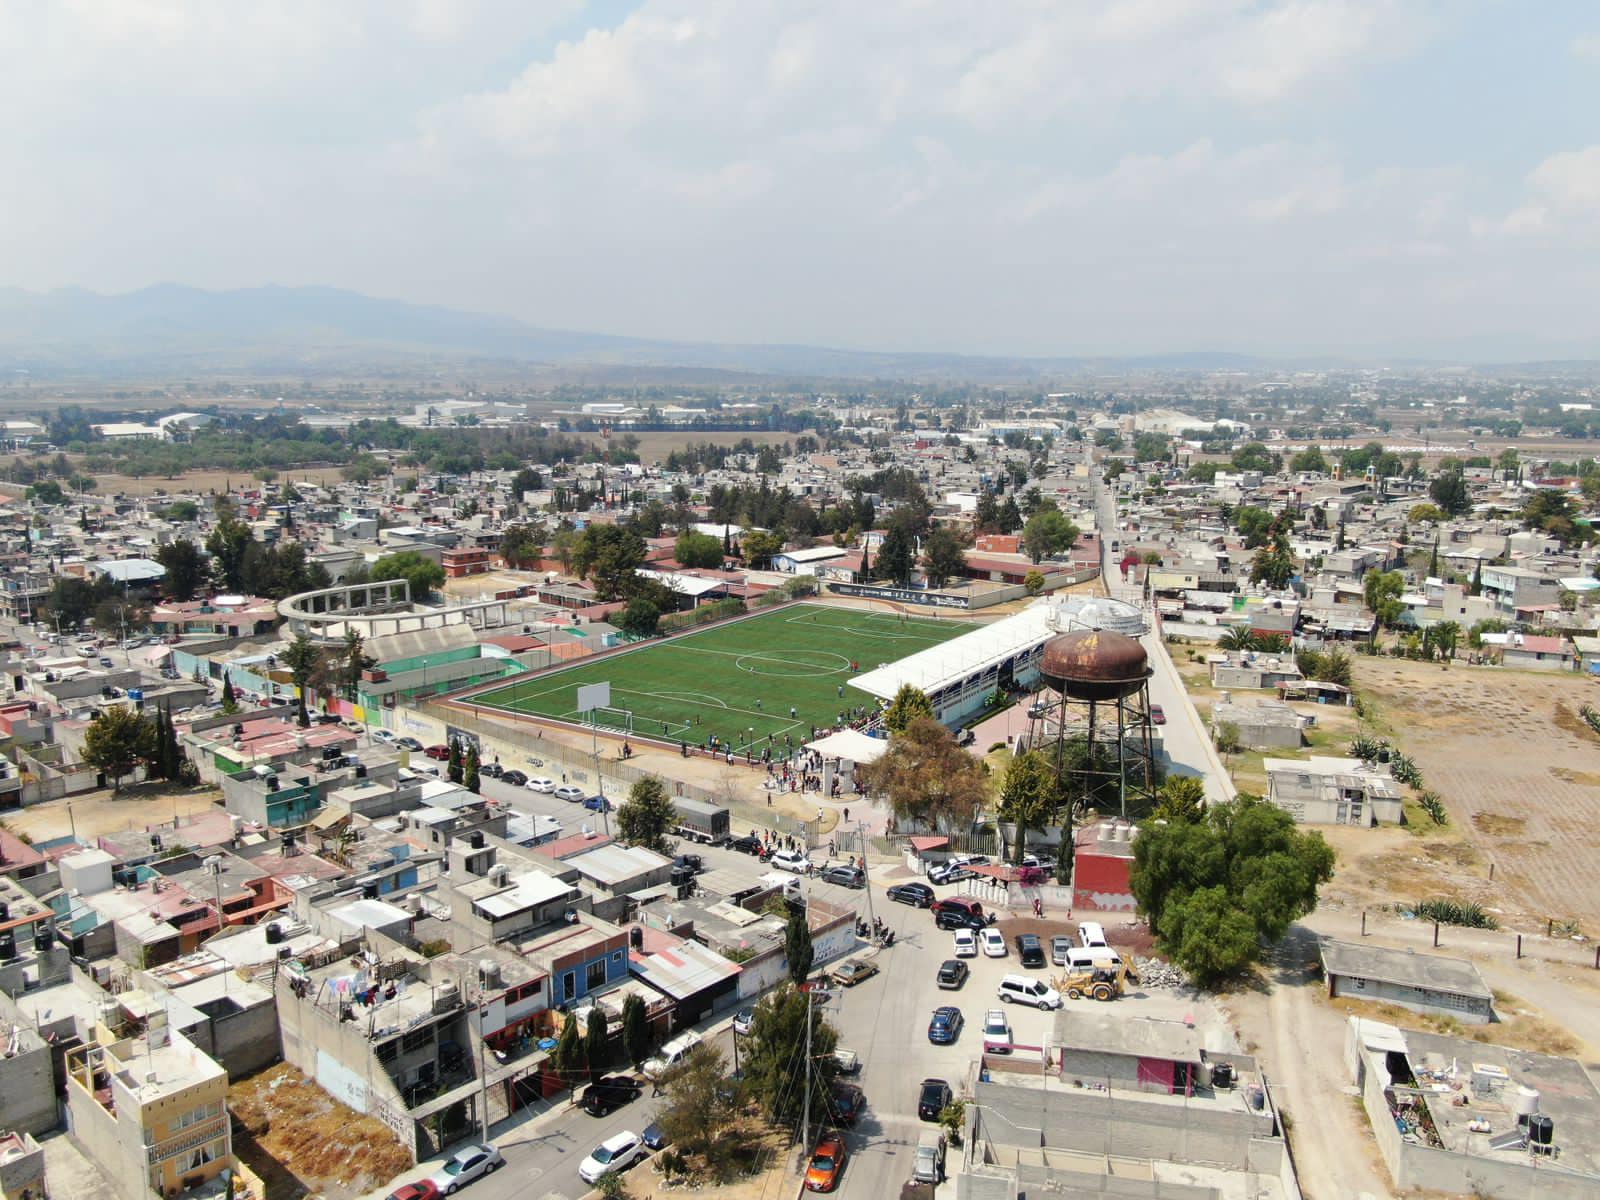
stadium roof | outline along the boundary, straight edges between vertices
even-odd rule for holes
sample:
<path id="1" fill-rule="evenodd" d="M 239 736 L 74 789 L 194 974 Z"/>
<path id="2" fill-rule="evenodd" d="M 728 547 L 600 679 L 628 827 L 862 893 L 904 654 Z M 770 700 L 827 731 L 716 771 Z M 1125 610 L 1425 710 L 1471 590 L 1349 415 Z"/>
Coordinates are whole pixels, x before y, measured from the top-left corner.
<path id="1" fill-rule="evenodd" d="M 1051 625 L 1052 605 L 1040 602 L 1015 615 L 892 663 L 884 664 L 849 681 L 849 685 L 885 700 L 892 700 L 902 685 L 909 684 L 929 695 L 970 675 L 996 665 L 1045 641 L 1060 631 Z"/>

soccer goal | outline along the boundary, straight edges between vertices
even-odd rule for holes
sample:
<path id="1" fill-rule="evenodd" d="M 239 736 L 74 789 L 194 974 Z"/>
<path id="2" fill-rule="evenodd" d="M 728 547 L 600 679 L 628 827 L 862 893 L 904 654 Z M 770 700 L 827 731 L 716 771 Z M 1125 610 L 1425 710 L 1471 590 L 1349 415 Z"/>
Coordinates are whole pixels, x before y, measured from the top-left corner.
<path id="1" fill-rule="evenodd" d="M 590 711 L 587 723 L 596 728 L 616 730 L 631 734 L 633 730 L 633 713 L 631 709 L 607 706 L 601 706 Z"/>

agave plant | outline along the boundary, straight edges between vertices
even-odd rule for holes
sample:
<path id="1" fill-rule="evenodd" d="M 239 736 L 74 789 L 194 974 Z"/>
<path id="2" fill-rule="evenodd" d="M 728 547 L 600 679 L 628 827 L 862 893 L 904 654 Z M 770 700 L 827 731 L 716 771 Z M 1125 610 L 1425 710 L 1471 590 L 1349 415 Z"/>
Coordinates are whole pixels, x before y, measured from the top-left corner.
<path id="1" fill-rule="evenodd" d="M 1364 762 L 1369 763 L 1377 761 L 1379 757 L 1388 747 L 1386 741 L 1374 737 L 1366 733 L 1360 733 L 1350 742 L 1349 751 L 1351 756 Z"/>
<path id="2" fill-rule="evenodd" d="M 1391 776 L 1398 782 L 1411 787 L 1420 787 L 1422 783 L 1422 773 L 1413 760 L 1405 755 L 1397 752 L 1392 755 L 1389 763 Z"/>
<path id="3" fill-rule="evenodd" d="M 1435 825 L 1441 826 L 1448 823 L 1448 815 L 1443 800 L 1435 791 L 1424 791 L 1418 798 L 1419 807 L 1432 819 Z"/>

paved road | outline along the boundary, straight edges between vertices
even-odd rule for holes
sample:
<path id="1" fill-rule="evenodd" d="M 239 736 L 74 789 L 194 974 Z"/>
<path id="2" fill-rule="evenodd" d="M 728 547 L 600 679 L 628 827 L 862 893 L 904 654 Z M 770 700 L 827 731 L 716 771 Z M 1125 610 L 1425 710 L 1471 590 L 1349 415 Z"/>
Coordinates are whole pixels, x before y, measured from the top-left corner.
<path id="1" fill-rule="evenodd" d="M 1162 729 L 1162 744 L 1172 772 L 1201 777 L 1209 802 L 1230 800 L 1237 792 L 1212 743 L 1206 727 L 1190 699 L 1165 644 L 1153 629 L 1142 638 L 1153 672 L 1149 685 L 1151 702 L 1160 705 L 1167 719 Z M 1117 564 L 1122 551 L 1110 549 L 1112 541 L 1122 542 L 1113 494 L 1096 470 L 1093 476 L 1097 519 L 1101 533 L 1102 576 L 1112 597 L 1136 605 L 1144 604 L 1140 585 L 1131 578 L 1126 583 Z"/>

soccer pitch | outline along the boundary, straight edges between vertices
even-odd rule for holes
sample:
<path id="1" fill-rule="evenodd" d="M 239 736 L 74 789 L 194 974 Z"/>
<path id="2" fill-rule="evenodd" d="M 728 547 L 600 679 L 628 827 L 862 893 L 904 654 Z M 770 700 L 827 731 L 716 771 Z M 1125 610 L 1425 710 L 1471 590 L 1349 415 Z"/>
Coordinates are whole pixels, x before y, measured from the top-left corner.
<path id="1" fill-rule="evenodd" d="M 596 723 L 602 728 L 702 747 L 712 734 L 735 750 L 752 743 L 758 752 L 770 743 L 778 752 L 809 740 L 811 728 L 837 725 L 840 712 L 873 700 L 845 683 L 858 671 L 863 673 L 981 627 L 973 622 L 801 604 L 719 624 L 571 666 L 544 671 L 509 684 L 458 699 L 458 703 L 580 723 L 589 717 L 576 709 L 578 687 L 609 681 L 612 707 L 597 714 Z"/>

